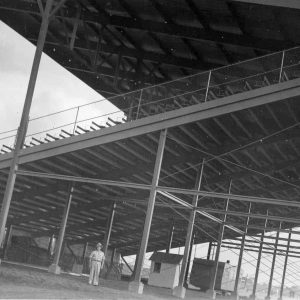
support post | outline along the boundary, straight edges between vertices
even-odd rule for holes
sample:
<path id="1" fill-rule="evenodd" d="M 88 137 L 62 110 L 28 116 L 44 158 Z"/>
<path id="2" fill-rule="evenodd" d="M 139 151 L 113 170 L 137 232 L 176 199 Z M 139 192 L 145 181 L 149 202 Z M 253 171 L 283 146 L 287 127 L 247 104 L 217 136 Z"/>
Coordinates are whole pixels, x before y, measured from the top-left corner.
<path id="1" fill-rule="evenodd" d="M 279 300 L 282 300 L 284 286 L 286 273 L 287 266 L 289 254 L 290 245 L 291 237 L 291 233 L 292 235 L 291 229 L 289 232 L 287 246 L 286 250 L 286 254 L 285 259 L 283 272 L 282 277 L 281 285 L 280 289 L 280 293 Z"/>
<path id="2" fill-rule="evenodd" d="M 184 285 L 185 288 L 188 288 L 188 281 L 187 283 L 189 271 L 191 262 L 192 250 L 194 245 L 195 237 L 195 231 L 193 234 L 193 237 L 191 241 L 189 252 L 188 260 L 187 265 L 187 269 L 185 274 Z"/>
<path id="3" fill-rule="evenodd" d="M 234 289 L 234 294 L 238 296 L 238 287 L 240 275 L 242 262 L 243 258 L 244 251 L 245 245 L 245 241 L 248 229 L 249 222 L 250 220 L 251 206 L 251 202 L 249 203 L 248 214 L 249 214 L 246 220 L 245 230 L 243 235 L 242 238 L 240 250 L 239 257 L 236 274 Z"/>
<path id="4" fill-rule="evenodd" d="M 85 257 L 87 253 L 88 245 L 89 244 L 87 241 L 84 245 L 84 247 L 82 256 L 81 261 L 84 268 Z"/>
<path id="5" fill-rule="evenodd" d="M 19 153 L 23 146 L 27 130 L 29 119 L 29 114 L 36 82 L 38 72 L 43 49 L 47 33 L 51 10 L 53 4 L 53 0 L 47 0 L 45 8 L 42 15 L 42 21 L 41 25 L 38 39 L 34 58 L 29 81 L 26 95 L 21 119 L 16 138 L 15 142 L 15 146 L 13 152 L 13 156 L 11 161 L 9 173 L 3 198 L 1 210 L 0 215 L 0 244 L 2 244 L 5 232 L 5 229 L 9 210 L 15 183 L 16 177 L 16 172 L 18 169 L 19 157 Z"/>
<path id="6" fill-rule="evenodd" d="M 54 238 L 54 234 L 52 234 L 49 238 L 49 242 L 47 252 L 48 250 L 48 256 L 51 257 L 51 250 Z"/>
<path id="7" fill-rule="evenodd" d="M 260 266 L 262 253 L 263 249 L 263 243 L 264 239 L 265 229 L 267 225 L 267 219 L 268 221 L 267 217 L 264 224 L 264 229 L 261 235 L 259 251 L 258 252 L 258 256 L 255 275 L 253 286 L 253 289 L 251 297 L 251 299 L 255 299 L 255 297 L 257 285 L 258 278 Z M 268 212 L 267 210 L 267 214 L 268 216 Z"/>
<path id="8" fill-rule="evenodd" d="M 212 242 L 209 242 L 207 254 L 207 260 L 210 260 L 212 247 Z"/>
<path id="9" fill-rule="evenodd" d="M 111 233 L 113 224 L 116 207 L 116 202 L 113 202 L 111 208 L 110 213 L 107 224 L 105 236 L 104 241 L 104 247 L 103 251 L 105 256 L 107 255 L 107 252 L 110 240 Z"/>
<path id="10" fill-rule="evenodd" d="M 196 210 L 192 210 L 190 213 L 189 221 L 187 231 L 185 243 L 184 254 L 183 256 L 179 279 L 178 286 L 175 287 L 172 292 L 173 296 L 180 298 L 184 298 L 185 297 L 186 289 L 184 286 L 185 275 L 187 270 L 187 267 L 189 251 L 192 238 L 193 230 L 194 223 L 196 214 Z M 198 171 L 197 178 L 196 177 L 195 189 L 200 191 L 203 174 L 204 168 L 204 163 L 205 161 L 203 159 L 201 167 Z M 195 208 L 196 205 L 197 207 L 199 195 L 194 195 L 192 204 Z"/>
<path id="11" fill-rule="evenodd" d="M 219 260 L 220 253 L 222 245 L 222 240 L 223 240 L 225 224 L 227 217 L 227 213 L 229 205 L 229 198 L 226 199 L 225 209 L 225 213 L 223 216 L 223 222 L 220 226 L 220 231 L 219 231 L 217 247 L 216 249 L 215 262 L 213 273 L 213 279 L 211 287 L 212 298 L 215 299 L 216 297 L 215 288 L 217 276 Z M 231 192 L 232 180 L 230 180 L 229 187 L 229 195 Z"/>
<path id="12" fill-rule="evenodd" d="M 50 266 L 48 270 L 48 272 L 56 274 L 60 274 L 59 260 L 60 258 L 63 243 L 64 239 L 67 221 L 70 209 L 74 190 L 74 186 L 72 185 L 69 190 L 69 193 L 67 201 L 65 207 L 61 224 L 58 238 L 55 251 L 53 262 Z"/>
<path id="13" fill-rule="evenodd" d="M 277 250 L 278 245 L 279 237 L 281 226 L 282 225 L 280 221 L 278 232 L 277 230 L 277 232 L 275 241 L 274 245 L 274 249 L 272 261 L 272 264 L 270 272 L 270 276 L 268 285 L 268 289 L 267 293 L 266 300 L 270 300 L 271 298 L 271 293 L 273 277 L 275 265 L 276 260 Z"/>
<path id="14" fill-rule="evenodd" d="M 174 223 L 174 219 L 173 219 L 171 224 L 170 226 L 168 240 L 166 251 L 166 253 L 169 253 L 172 245 L 173 236 L 174 232 L 175 225 Z"/>
<path id="15" fill-rule="evenodd" d="M 12 234 L 13 229 L 13 225 L 8 225 L 10 226 L 7 226 L 5 237 L 5 240 L 3 244 L 3 250 L 2 259 L 7 259 L 7 253 L 8 249 L 10 246 Z"/>
<path id="16" fill-rule="evenodd" d="M 159 141 L 154 170 L 150 192 L 147 209 L 143 232 L 142 239 L 139 252 L 137 259 L 136 268 L 133 281 L 129 283 L 129 288 L 128 286 L 129 291 L 136 292 L 142 295 L 143 291 L 143 285 L 141 282 L 141 277 L 145 254 L 147 249 L 148 241 L 152 219 L 154 209 L 155 201 L 157 190 L 162 162 L 164 149 L 165 147 L 167 133 L 167 129 L 161 130 Z"/>

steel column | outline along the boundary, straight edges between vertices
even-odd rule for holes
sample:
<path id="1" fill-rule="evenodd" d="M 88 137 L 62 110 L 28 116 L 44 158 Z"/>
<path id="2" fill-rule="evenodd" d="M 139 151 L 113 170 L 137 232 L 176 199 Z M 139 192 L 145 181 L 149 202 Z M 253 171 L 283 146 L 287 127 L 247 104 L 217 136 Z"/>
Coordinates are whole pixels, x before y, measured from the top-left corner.
<path id="1" fill-rule="evenodd" d="M 49 237 L 48 252 L 49 258 L 51 255 L 51 250 L 54 238 L 54 234 L 53 234 Z"/>
<path id="2" fill-rule="evenodd" d="M 189 251 L 187 266 L 186 272 L 185 274 L 184 285 L 187 289 L 188 285 L 187 280 L 191 262 L 192 250 L 194 245 L 195 237 L 195 231 L 193 234 L 193 239 L 192 237 Z"/>
<path id="3" fill-rule="evenodd" d="M 209 242 L 207 254 L 207 260 L 210 260 L 212 247 L 212 242 Z"/>
<path id="4" fill-rule="evenodd" d="M 29 114 L 36 82 L 38 72 L 43 49 L 47 33 L 51 10 L 53 4 L 53 0 L 47 0 L 45 8 L 42 15 L 42 21 L 33 62 L 26 95 L 21 119 L 16 138 L 13 152 L 13 156 L 10 164 L 10 168 L 7 181 L 2 204 L 0 215 L 0 244 L 1 246 L 4 236 L 5 232 L 5 228 L 9 210 L 15 183 L 16 177 L 16 172 L 18 168 L 19 158 L 19 153 L 23 146 L 27 130 L 29 119 Z"/>
<path id="5" fill-rule="evenodd" d="M 215 291 L 215 287 L 218 269 L 218 267 L 220 252 L 222 246 L 222 242 L 224 234 L 224 230 L 225 226 L 224 223 L 226 222 L 227 216 L 226 211 L 228 211 L 229 203 L 229 198 L 227 198 L 225 206 L 225 213 L 223 217 L 223 222 L 220 226 L 220 230 L 219 232 L 217 248 L 216 247 L 215 264 L 213 274 L 214 274 L 213 278 L 212 287 L 211 285 L 212 295 L 213 299 L 217 298 L 216 297 Z M 230 194 L 231 192 L 232 180 L 230 180 L 228 193 Z"/>
<path id="6" fill-rule="evenodd" d="M 59 262 L 60 257 L 63 243 L 64 239 L 67 221 L 71 205 L 73 195 L 74 191 L 74 186 L 72 185 L 69 190 L 69 193 L 67 201 L 65 207 L 61 224 L 59 234 L 56 245 L 54 257 L 52 265 L 50 266 L 48 271 L 53 273 L 58 274 L 60 273 Z"/>
<path id="7" fill-rule="evenodd" d="M 183 287 L 185 278 L 185 275 L 187 271 L 187 267 L 189 252 L 190 247 L 192 239 L 194 222 L 195 221 L 196 211 L 192 210 L 190 213 L 189 221 L 187 231 L 185 243 L 184 253 L 183 257 L 182 262 L 179 279 L 178 286 L 173 289 L 173 295 L 178 297 L 180 298 L 184 298 L 185 294 L 185 288 Z M 201 166 L 198 172 L 195 184 L 195 190 L 199 191 L 200 190 L 202 181 L 204 168 L 204 164 L 205 160 L 203 159 Z M 193 207 L 197 206 L 199 196 L 194 194 L 192 204 Z"/>
<path id="8" fill-rule="evenodd" d="M 148 241 L 154 208 L 157 190 L 162 162 L 163 156 L 166 140 L 167 133 L 167 129 L 161 131 L 159 141 L 154 170 L 147 209 L 143 232 L 142 239 L 139 252 L 137 259 L 136 268 L 134 276 L 134 281 L 129 284 L 129 290 L 135 292 L 139 293 L 143 293 L 143 286 L 141 280 L 142 271 L 145 255 L 147 249 Z"/>
<path id="9" fill-rule="evenodd" d="M 265 229 L 264 229 L 261 235 L 260 244 L 258 255 L 257 263 L 256 268 L 255 276 L 253 285 L 253 289 L 251 297 L 252 298 L 256 299 L 255 298 L 256 291 L 258 278 L 260 265 L 261 261 L 261 259 L 263 248 L 263 243 L 264 239 Z M 269 219 L 266 219 L 264 224 L 264 228 L 266 228 L 268 220 Z M 267 214 L 268 216 L 268 212 L 267 210 Z"/>
<path id="10" fill-rule="evenodd" d="M 87 241 L 84 245 L 83 253 L 82 256 L 82 260 L 81 258 L 82 262 L 83 267 L 84 266 L 85 258 L 87 252 L 88 246 L 89 243 Z"/>
<path id="11" fill-rule="evenodd" d="M 285 259 L 283 272 L 281 285 L 280 289 L 280 293 L 279 300 L 282 300 L 284 286 L 286 273 L 287 266 L 289 254 L 290 245 L 291 237 L 292 232 L 290 231 L 288 236 L 288 240 L 287 244 L 286 253 Z"/>
<path id="12" fill-rule="evenodd" d="M 116 202 L 113 202 L 111 207 L 110 214 L 108 219 L 106 231 L 104 241 L 104 247 L 103 251 L 106 256 L 107 252 L 110 240 L 111 233 L 113 224 L 114 218 L 116 207 Z"/>
<path id="13" fill-rule="evenodd" d="M 272 285 L 274 271 L 276 259 L 278 243 L 280 231 L 278 230 L 277 232 L 275 241 L 274 245 L 274 249 L 272 263 L 270 274 L 270 276 L 268 286 L 268 290 L 266 298 L 268 300 L 272 297 L 270 297 L 271 293 Z M 280 221 L 279 229 L 281 229 L 281 223 Z"/>
<path id="14" fill-rule="evenodd" d="M 5 259 L 7 258 L 7 251 L 10 245 L 11 241 L 13 226 L 14 225 L 9 225 L 6 230 L 5 239 L 3 246 L 3 251 L 2 258 Z"/>
<path id="15" fill-rule="evenodd" d="M 166 253 L 169 253 L 172 245 L 172 243 L 174 231 L 175 226 L 174 225 L 174 220 L 172 220 L 172 222 L 170 226 L 168 240 L 166 251 Z"/>
<path id="16" fill-rule="evenodd" d="M 245 246 L 245 241 L 247 233 L 250 217 L 248 215 L 246 222 L 245 228 L 245 232 L 242 238 L 240 251 L 239 256 L 239 257 L 236 274 L 234 289 L 234 293 L 237 295 L 238 286 L 240 274 L 243 257 L 244 250 Z M 249 205 L 248 214 L 250 215 L 251 211 L 251 203 L 249 203 Z"/>

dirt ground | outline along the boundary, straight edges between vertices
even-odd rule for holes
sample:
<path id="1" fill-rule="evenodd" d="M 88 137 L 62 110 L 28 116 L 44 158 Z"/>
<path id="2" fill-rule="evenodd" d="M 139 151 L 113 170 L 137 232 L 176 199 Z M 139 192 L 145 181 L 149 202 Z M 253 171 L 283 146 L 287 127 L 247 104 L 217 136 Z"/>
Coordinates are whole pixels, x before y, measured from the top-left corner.
<path id="1" fill-rule="evenodd" d="M 172 299 L 176 299 L 171 294 L 171 289 L 156 288 L 145 285 L 143 295 L 128 292 L 128 282 L 122 281 L 104 280 L 100 280 L 100 285 L 96 287 L 88 285 L 88 277 L 65 274 L 56 275 L 48 273 L 46 270 L 38 269 L 26 266 L 22 266 L 9 264 L 3 262 L 0 266 L 0 299 L 114 299 L 118 300 L 143 299 L 151 300 Z M 191 300 L 205 298 L 201 296 L 199 292 L 191 291 L 187 291 L 186 298 Z"/>

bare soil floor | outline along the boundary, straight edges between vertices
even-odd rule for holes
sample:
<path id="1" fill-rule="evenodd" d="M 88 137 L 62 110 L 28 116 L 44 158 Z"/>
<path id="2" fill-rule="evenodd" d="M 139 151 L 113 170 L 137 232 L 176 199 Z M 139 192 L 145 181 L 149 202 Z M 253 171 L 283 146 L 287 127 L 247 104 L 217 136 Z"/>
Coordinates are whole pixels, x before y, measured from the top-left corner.
<path id="1" fill-rule="evenodd" d="M 45 270 L 24 266 L 14 265 L 8 264 L 3 262 L 0 266 L 0 299 L 116 299 L 120 300 L 141 299 L 157 300 L 166 299 L 177 299 L 172 296 L 170 289 L 151 287 L 145 285 L 143 295 L 128 292 L 128 282 L 122 281 L 105 280 L 101 279 L 99 286 L 91 286 L 87 284 L 88 277 L 76 276 L 65 274 L 55 275 L 49 273 Z M 187 290 L 186 298 L 191 300 L 204 298 L 199 292 Z"/>

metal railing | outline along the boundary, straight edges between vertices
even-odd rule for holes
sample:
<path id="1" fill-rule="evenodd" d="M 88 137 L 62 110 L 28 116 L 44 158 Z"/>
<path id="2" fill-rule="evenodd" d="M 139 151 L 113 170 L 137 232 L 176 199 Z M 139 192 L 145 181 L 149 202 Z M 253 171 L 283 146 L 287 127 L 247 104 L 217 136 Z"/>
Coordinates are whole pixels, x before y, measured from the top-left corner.
<path id="1" fill-rule="evenodd" d="M 31 119 L 29 122 L 27 135 L 25 140 L 24 147 L 28 147 L 72 136 L 121 124 L 125 122 L 129 122 L 149 116 L 213 100 L 290 80 L 300 77 L 300 47 L 295 48 L 244 61 L 230 65 L 149 87 L 89 103 Z M 1 153 L 7 152 L 13 149 L 13 143 L 17 129 L 0 133 Z M 108 101 L 113 103 L 119 107 L 108 104 Z"/>

